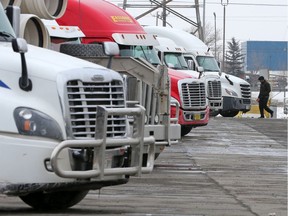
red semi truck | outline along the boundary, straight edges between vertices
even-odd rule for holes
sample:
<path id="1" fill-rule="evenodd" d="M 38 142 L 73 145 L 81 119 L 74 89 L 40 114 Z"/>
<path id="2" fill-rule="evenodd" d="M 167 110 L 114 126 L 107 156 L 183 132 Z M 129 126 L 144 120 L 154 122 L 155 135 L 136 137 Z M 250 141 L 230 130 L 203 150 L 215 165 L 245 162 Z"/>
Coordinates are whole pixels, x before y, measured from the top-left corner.
<path id="1" fill-rule="evenodd" d="M 97 44 L 107 41 L 111 41 L 115 42 L 120 46 L 120 56 L 129 56 L 144 59 L 155 66 L 160 65 L 161 63 L 154 49 L 157 40 L 153 35 L 147 34 L 139 23 L 130 15 L 125 11 L 113 4 L 102 0 L 69 0 L 66 11 L 62 17 L 56 20 L 58 24 L 64 26 L 78 26 L 86 36 L 82 38 L 82 43 L 87 44 Z M 206 99 L 205 83 L 186 74 L 180 73 L 174 70 L 168 69 L 171 82 L 171 91 L 172 101 L 176 102 L 180 106 L 179 121 L 181 125 L 181 135 L 183 136 L 190 132 L 193 127 L 202 126 L 207 124 L 209 119 L 209 110 Z M 178 115 L 175 110 L 175 106 L 171 105 L 171 114 L 173 118 Z M 204 108 L 205 112 L 198 112 Z"/>

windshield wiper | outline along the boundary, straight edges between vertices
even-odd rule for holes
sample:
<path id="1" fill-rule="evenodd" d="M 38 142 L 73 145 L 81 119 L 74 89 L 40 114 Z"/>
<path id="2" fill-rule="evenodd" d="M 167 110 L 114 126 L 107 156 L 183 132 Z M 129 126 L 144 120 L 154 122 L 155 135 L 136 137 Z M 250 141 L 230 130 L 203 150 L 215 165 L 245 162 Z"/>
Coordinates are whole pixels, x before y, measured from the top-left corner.
<path id="1" fill-rule="evenodd" d="M 211 72 L 219 72 L 219 70 L 217 69 L 204 69 L 204 71 Z"/>
<path id="2" fill-rule="evenodd" d="M 4 38 L 6 38 L 4 39 L 8 41 L 7 38 L 16 38 L 11 34 L 9 33 L 4 31 L 0 31 L 0 36 Z"/>

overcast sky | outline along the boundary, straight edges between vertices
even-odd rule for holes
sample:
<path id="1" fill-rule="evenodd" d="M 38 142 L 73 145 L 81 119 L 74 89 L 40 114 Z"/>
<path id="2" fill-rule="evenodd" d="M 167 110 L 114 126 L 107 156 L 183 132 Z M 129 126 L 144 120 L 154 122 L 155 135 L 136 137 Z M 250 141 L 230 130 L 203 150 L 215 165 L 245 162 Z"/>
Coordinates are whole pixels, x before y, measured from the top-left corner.
<path id="1" fill-rule="evenodd" d="M 236 40 L 245 41 L 251 40 L 264 41 L 288 41 L 288 0 L 229 0 L 229 4 L 226 7 L 226 39 L 230 41 L 233 36 Z M 216 16 L 216 27 L 221 30 L 221 34 L 223 37 L 223 7 L 221 4 L 221 0 L 205 0 L 206 4 L 205 11 L 205 23 L 213 27 L 214 29 L 214 17 L 213 13 L 215 12 Z M 169 14 L 166 21 L 175 28 L 179 28 L 185 30 L 189 28 L 190 24 L 184 21 L 172 14 Z M 194 21 L 196 21 L 195 8 L 185 8 L 181 9 L 177 8 L 171 8 Z M 156 25 L 156 17 L 155 19 L 156 12 L 155 11 L 150 14 L 138 20 L 142 25 Z M 169 5 L 177 5 L 181 4 L 188 5 L 194 5 L 194 0 L 173 0 Z M 127 8 L 127 11 L 134 17 L 149 9 Z M 150 0 L 127 0 L 127 3 L 132 4 L 150 4 Z M 112 0 L 111 2 L 118 4 L 119 3 L 123 3 L 123 0 Z M 203 22 L 203 6 L 200 10 L 201 14 L 201 19 Z M 203 0 L 199 0 L 199 4 L 203 4 Z M 161 20 L 158 25 L 162 25 Z M 227 0 L 223 0 L 223 2 L 227 2 Z M 163 0 L 157 0 L 160 2 Z"/>

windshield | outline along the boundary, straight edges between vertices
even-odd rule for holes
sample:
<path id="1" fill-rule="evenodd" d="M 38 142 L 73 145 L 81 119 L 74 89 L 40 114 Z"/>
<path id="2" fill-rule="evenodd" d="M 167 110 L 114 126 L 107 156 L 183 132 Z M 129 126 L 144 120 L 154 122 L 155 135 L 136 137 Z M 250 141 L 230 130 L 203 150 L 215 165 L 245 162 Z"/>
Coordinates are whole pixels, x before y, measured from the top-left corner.
<path id="1" fill-rule="evenodd" d="M 178 70 L 187 70 L 188 68 L 188 66 L 186 62 L 182 53 L 165 53 L 164 56 L 164 60 L 166 65 L 170 68 Z"/>
<path id="2" fill-rule="evenodd" d="M 196 59 L 199 65 L 199 66 L 203 67 L 204 71 L 207 72 L 219 72 L 220 70 L 216 60 L 214 57 L 204 56 L 197 56 Z"/>
<path id="3" fill-rule="evenodd" d="M 5 13 L 1 3 L 0 4 L 0 41 L 11 41 L 13 37 L 14 39 L 15 37 L 15 35 L 12 27 L 11 26 Z"/>
<path id="4" fill-rule="evenodd" d="M 143 58 L 155 66 L 160 64 L 160 61 L 155 51 L 152 46 L 135 46 L 119 45 L 120 51 L 120 55 L 123 56 L 129 56 L 137 58 Z"/>

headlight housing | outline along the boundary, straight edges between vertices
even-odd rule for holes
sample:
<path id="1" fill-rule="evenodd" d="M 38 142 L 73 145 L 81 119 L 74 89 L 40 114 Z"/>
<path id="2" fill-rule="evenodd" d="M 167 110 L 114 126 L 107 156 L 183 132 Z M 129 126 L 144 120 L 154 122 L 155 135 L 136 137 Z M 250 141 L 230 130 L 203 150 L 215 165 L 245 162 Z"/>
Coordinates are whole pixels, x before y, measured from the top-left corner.
<path id="1" fill-rule="evenodd" d="M 238 94 L 234 91 L 230 89 L 225 88 L 226 93 L 229 95 L 236 97 L 238 97 Z"/>
<path id="2" fill-rule="evenodd" d="M 176 99 L 173 97 L 171 97 L 170 100 L 170 106 L 178 106 L 176 105 L 180 106 L 180 104 L 177 99 Z"/>
<path id="3" fill-rule="evenodd" d="M 54 119 L 47 115 L 39 111 L 30 108 L 24 107 L 19 107 L 14 110 L 14 119 L 17 127 L 20 134 L 24 135 L 37 136 L 50 138 L 59 140 L 63 140 L 63 136 L 60 127 L 56 121 Z"/>

